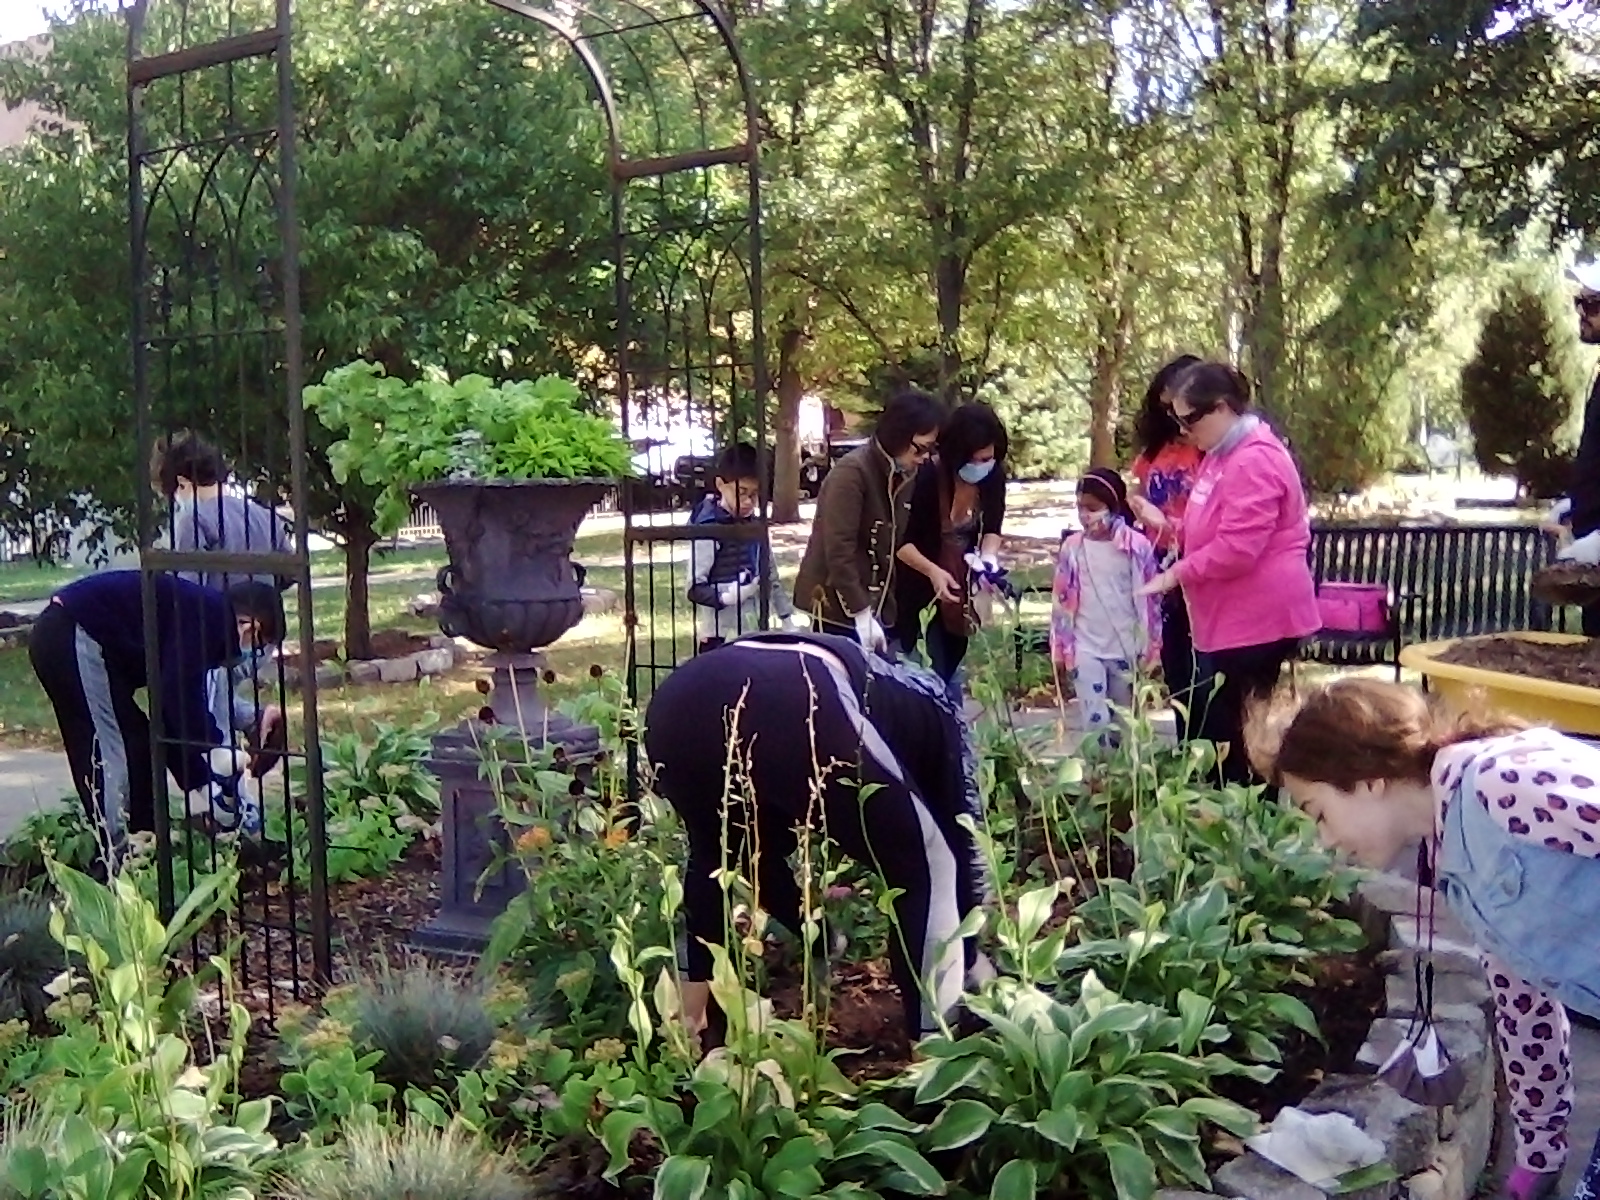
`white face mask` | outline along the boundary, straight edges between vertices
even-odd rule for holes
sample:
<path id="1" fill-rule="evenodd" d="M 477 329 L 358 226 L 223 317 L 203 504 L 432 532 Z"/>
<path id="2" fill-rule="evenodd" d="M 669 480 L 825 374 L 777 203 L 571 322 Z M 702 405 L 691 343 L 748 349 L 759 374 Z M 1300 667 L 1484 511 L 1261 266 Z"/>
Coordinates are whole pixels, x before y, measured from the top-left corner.
<path id="1" fill-rule="evenodd" d="M 975 485 L 981 482 L 991 474 L 995 465 L 995 461 L 991 459 L 980 462 L 971 462 L 964 465 L 959 469 L 958 474 L 963 481 Z"/>

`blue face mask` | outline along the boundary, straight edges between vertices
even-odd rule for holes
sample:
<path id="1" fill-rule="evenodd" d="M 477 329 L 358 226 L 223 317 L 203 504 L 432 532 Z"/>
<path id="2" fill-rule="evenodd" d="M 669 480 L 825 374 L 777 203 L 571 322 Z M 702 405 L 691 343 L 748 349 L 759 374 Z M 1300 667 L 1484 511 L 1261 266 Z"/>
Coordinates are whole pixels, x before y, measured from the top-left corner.
<path id="1" fill-rule="evenodd" d="M 991 474 L 995 464 L 995 460 L 991 459 L 980 462 L 971 462 L 964 465 L 958 470 L 959 477 L 965 482 L 975 485 L 981 482 Z"/>

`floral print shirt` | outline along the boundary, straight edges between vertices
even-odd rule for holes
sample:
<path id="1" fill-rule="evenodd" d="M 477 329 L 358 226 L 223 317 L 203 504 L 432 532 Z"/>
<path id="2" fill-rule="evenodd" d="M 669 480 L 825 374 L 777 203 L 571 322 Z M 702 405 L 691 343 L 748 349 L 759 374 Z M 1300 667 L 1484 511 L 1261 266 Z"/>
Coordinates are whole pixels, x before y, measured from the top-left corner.
<path id="1" fill-rule="evenodd" d="M 1543 727 L 1447 747 L 1436 756 L 1432 781 L 1442 816 L 1469 764 L 1476 767 L 1478 786 L 1475 798 L 1511 835 L 1538 841 L 1551 849 L 1600 858 L 1600 749 Z M 1482 956 L 1497 1011 L 1496 1030 L 1511 1103 L 1518 1164 L 1536 1172 L 1560 1171 L 1568 1155 L 1567 1128 L 1573 1105 L 1568 1016 L 1563 1006 L 1524 980 L 1491 955 Z"/>
<path id="2" fill-rule="evenodd" d="M 1075 669 L 1078 654 L 1074 628 L 1079 609 L 1084 577 L 1082 549 L 1085 534 L 1072 533 L 1062 541 L 1054 578 L 1050 642 L 1053 661 L 1063 670 Z M 1138 647 L 1141 665 L 1149 669 L 1160 661 L 1162 630 L 1162 597 L 1156 594 L 1142 597 L 1134 596 L 1136 611 L 1129 614 L 1131 638 Z M 1122 553 L 1133 576 L 1134 593 L 1158 573 L 1155 553 L 1148 539 L 1119 518 L 1114 525 L 1111 542 Z"/>

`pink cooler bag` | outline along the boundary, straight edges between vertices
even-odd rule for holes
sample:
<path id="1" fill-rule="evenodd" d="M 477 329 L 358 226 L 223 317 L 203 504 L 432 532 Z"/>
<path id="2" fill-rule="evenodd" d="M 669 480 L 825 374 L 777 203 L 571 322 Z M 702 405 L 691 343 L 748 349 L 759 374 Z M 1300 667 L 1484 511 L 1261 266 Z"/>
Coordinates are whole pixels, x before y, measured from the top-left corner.
<path id="1" fill-rule="evenodd" d="M 1342 634 L 1383 635 L 1390 633 L 1390 593 L 1387 585 L 1332 582 L 1318 585 L 1317 596 L 1323 631 Z"/>

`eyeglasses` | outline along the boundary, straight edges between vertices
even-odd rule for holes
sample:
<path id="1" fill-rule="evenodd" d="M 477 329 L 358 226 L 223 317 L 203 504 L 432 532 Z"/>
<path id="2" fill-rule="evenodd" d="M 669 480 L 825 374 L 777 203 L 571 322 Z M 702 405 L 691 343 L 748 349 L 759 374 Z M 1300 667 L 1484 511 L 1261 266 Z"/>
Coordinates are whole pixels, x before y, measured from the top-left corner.
<path id="1" fill-rule="evenodd" d="M 937 438 L 927 441 L 912 440 L 909 448 L 911 453 L 918 458 L 927 458 L 937 449 Z"/>
<path id="2" fill-rule="evenodd" d="M 1171 410 L 1173 415 L 1183 428 L 1191 429 L 1214 411 L 1214 406 L 1202 409 L 1193 409 L 1186 413 L 1179 414 L 1175 409 Z"/>

